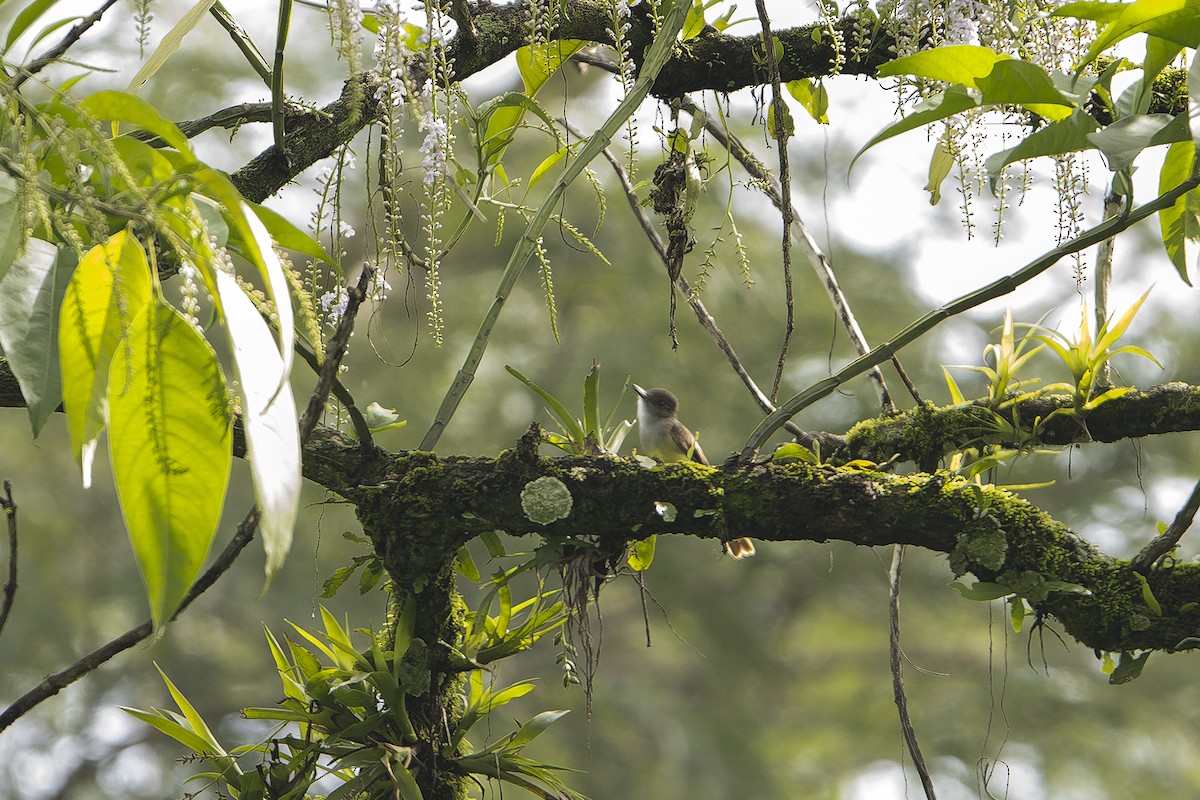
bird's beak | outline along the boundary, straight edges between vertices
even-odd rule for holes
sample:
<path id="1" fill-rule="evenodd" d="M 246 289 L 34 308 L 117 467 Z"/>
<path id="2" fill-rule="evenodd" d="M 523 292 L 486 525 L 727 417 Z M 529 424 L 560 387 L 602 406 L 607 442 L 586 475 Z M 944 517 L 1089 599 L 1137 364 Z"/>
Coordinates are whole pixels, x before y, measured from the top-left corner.
<path id="1" fill-rule="evenodd" d="M 648 392 L 637 384 L 631 384 L 633 389 L 640 397 L 645 398 Z"/>

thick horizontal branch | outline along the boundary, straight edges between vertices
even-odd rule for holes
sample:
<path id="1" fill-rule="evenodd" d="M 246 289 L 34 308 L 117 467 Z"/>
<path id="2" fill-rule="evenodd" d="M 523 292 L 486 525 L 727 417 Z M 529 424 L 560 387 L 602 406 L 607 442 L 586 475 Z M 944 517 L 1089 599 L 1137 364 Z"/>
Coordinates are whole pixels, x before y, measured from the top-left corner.
<path id="1" fill-rule="evenodd" d="M 374 93 L 379 81 L 373 72 L 363 71 L 348 80 L 340 98 L 316 112 L 288 112 L 284 154 L 272 145 L 235 173 L 234 182 L 247 198 L 261 203 L 318 160 L 328 156 L 377 118 L 380 108 Z M 836 38 L 824 24 L 803 26 L 774 32 L 785 49 L 779 67 L 782 81 L 831 75 L 835 69 L 837 40 L 842 42 L 844 58 L 838 74 L 873 75 L 879 65 L 893 58 L 891 37 L 884 33 L 872 16 L 842 19 L 835 24 Z M 755 56 L 755 47 L 761 51 L 760 36 L 729 36 L 707 27 L 700 35 L 680 45 L 676 54 L 660 73 L 651 92 L 666 99 L 707 88 L 726 93 L 767 81 L 766 69 Z M 471 34 L 455 36 L 448 53 L 455 81 L 464 79 L 500 61 L 527 43 L 529 35 L 529 7 L 527 1 L 506 5 L 480 5 L 473 9 Z M 559 25 L 549 33 L 550 40 L 580 40 L 611 46 L 611 5 L 590 0 L 572 0 Z M 637 67 L 653 36 L 653 24 L 640 5 L 635 7 L 627 37 Z M 235 122 L 256 109 L 238 105 L 213 117 L 208 126 Z M 426 68 L 420 60 L 413 65 L 412 85 L 422 86 L 427 78 Z"/>
<path id="2" fill-rule="evenodd" d="M 378 450 L 367 453 L 333 435 L 313 440 L 305 474 L 353 502 L 387 567 L 402 570 L 415 551 L 423 558 L 449 558 L 463 543 L 489 530 L 593 542 L 601 554 L 619 553 L 628 543 L 659 533 L 725 539 L 748 535 L 763 541 L 844 541 L 860 545 L 910 544 L 948 554 L 953 571 L 1008 586 L 1042 612 L 1054 615 L 1079 642 L 1099 650 L 1186 649 L 1200 645 L 1200 566 L 1188 564 L 1150 572 L 1148 585 L 1162 611 L 1152 611 L 1130 562 L 1109 557 L 1033 505 L 1005 491 L 938 474 L 895 475 L 800 462 L 769 462 L 722 470 L 686 463 L 648 470 L 631 459 L 612 457 L 545 458 L 536 454 L 531 436 L 497 458 L 440 457 L 420 451 L 394 455 Z M 540 478 L 556 479 L 570 496 L 570 511 L 553 522 L 533 522 L 526 512 L 530 483 Z"/>
<path id="3" fill-rule="evenodd" d="M 993 413 L 982 402 L 938 408 L 927 404 L 892 417 L 863 421 L 846 433 L 844 449 L 837 454 L 839 459 L 861 458 L 881 462 L 898 455 L 901 462 L 932 463 L 951 452 L 965 447 L 992 444 L 1010 447 L 1033 444 L 1056 446 L 1092 442 L 1112 442 L 1158 434 L 1200 430 L 1200 387 L 1178 382 L 1134 390 L 1105 402 L 1084 415 L 1074 414 L 1072 397 L 1055 393 L 1021 401 Z"/>

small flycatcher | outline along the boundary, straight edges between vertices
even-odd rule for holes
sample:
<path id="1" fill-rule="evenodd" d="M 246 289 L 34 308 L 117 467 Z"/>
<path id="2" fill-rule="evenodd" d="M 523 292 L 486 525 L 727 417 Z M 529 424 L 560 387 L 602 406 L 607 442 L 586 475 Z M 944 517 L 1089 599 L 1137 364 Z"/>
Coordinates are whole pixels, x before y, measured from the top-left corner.
<path id="1" fill-rule="evenodd" d="M 665 462 L 672 462 L 690 459 L 706 466 L 710 465 L 692 432 L 677 419 L 678 399 L 668 390 L 659 388 L 646 390 L 634 383 L 633 387 L 638 396 L 638 420 L 640 441 L 645 452 Z M 751 539 L 743 537 L 724 542 L 725 553 L 737 559 L 755 555 L 755 547 Z"/>

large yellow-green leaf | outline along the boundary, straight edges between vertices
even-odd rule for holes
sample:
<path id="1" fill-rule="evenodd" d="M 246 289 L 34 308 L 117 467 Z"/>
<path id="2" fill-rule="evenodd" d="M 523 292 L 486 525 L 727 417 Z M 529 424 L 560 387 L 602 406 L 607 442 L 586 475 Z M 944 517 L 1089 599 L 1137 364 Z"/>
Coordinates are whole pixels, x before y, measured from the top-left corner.
<path id="1" fill-rule="evenodd" d="M 63 402 L 74 456 L 81 467 L 84 487 L 90 486 L 92 461 L 97 438 L 105 425 L 105 399 L 110 367 L 115 352 L 126 338 L 133 320 L 150 298 L 150 274 L 145 254 L 137 240 L 124 229 L 89 251 L 75 270 L 63 298 L 58 329 Z"/>
<path id="2" fill-rule="evenodd" d="M 1011 57 L 981 46 L 961 44 L 941 46 L 896 59 L 881 66 L 876 74 L 880 77 L 885 77 L 906 74 L 928 79 L 977 88 L 976 80 L 991 73 L 996 64 Z"/>
<path id="3" fill-rule="evenodd" d="M 9 364 L 20 385 L 35 437 L 62 400 L 58 345 L 58 313 L 74 259 L 73 255 L 67 260 L 53 244 L 31 237 L 0 280 L 0 341 Z"/>
<path id="4" fill-rule="evenodd" d="M 223 272 L 217 272 L 217 282 L 243 397 L 243 419 L 257 503 L 261 514 L 259 528 L 267 555 L 266 570 L 268 581 L 282 564 L 290 547 L 300 494 L 300 447 L 296 409 L 284 362 L 269 328 L 254 305 L 234 279 Z"/>
<path id="5" fill-rule="evenodd" d="M 202 568 L 219 521 L 232 459 L 231 419 L 223 377 L 214 350 L 183 316 L 162 302 L 153 301 L 134 320 L 124 347 L 119 347 L 111 365 L 108 396 L 110 456 L 122 512 L 148 596 L 155 628 L 167 622 Z"/>
<path id="6" fill-rule="evenodd" d="M 1138 33 L 1147 33 L 1187 47 L 1196 47 L 1200 39 L 1200 4 L 1193 0 L 1139 0 L 1124 7 L 1120 14 L 1108 23 L 1093 42 L 1081 63 L 1080 68 L 1094 60 L 1098 55 L 1122 40 Z"/>

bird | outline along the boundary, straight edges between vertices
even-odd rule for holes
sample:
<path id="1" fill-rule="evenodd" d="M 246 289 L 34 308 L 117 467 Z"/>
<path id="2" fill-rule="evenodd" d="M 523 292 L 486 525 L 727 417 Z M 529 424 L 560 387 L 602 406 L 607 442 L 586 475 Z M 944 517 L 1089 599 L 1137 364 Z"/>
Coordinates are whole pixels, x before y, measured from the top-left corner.
<path id="1" fill-rule="evenodd" d="M 706 466 L 711 465 L 692 432 L 677 419 L 678 399 L 672 392 L 661 388 L 647 390 L 633 383 L 633 388 L 638 396 L 638 420 L 640 441 L 645 452 L 665 462 L 691 460 Z M 736 559 L 755 555 L 755 546 L 749 538 L 742 537 L 723 542 L 725 553 Z"/>

